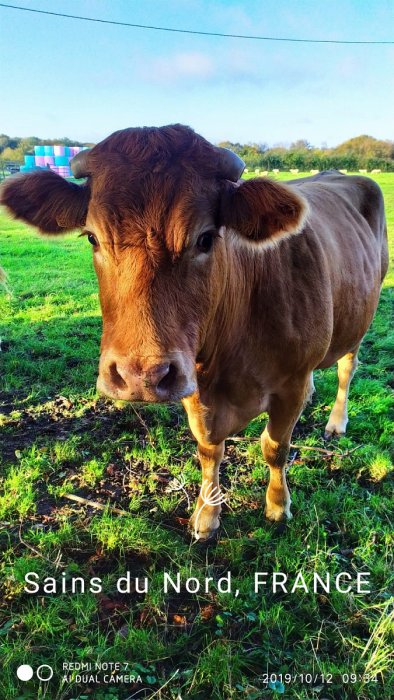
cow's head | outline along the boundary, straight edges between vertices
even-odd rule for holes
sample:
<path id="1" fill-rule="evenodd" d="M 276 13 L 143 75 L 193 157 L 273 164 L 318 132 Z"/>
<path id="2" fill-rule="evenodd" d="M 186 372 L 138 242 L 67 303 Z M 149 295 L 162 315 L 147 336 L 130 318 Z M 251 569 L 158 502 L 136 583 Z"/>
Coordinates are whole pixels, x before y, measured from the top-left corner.
<path id="1" fill-rule="evenodd" d="M 242 240 L 249 246 L 267 244 L 300 230 L 305 214 L 305 202 L 284 185 L 261 179 L 238 182 L 244 165 L 237 156 L 212 145 L 187 127 L 175 125 L 160 128 L 133 128 L 116 132 L 93 148 L 77 156 L 74 163 L 75 176 L 87 178 L 85 185 L 72 184 L 51 171 L 36 172 L 11 179 L 1 189 L 1 201 L 13 215 L 39 228 L 41 232 L 54 234 L 80 227 L 91 247 L 98 280 L 103 323 L 98 389 L 111 397 L 125 400 L 164 401 L 179 400 L 196 390 L 196 361 L 220 309 L 232 250 Z"/>

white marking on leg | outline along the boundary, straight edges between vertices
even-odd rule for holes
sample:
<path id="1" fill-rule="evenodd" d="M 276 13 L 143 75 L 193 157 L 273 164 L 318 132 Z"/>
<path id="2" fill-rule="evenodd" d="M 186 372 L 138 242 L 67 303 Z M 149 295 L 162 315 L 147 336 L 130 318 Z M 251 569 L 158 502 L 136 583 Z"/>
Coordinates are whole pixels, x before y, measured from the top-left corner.
<path id="1" fill-rule="evenodd" d="M 308 392 L 306 402 L 312 402 L 312 398 L 316 390 L 315 388 L 313 372 L 310 373 Z"/>

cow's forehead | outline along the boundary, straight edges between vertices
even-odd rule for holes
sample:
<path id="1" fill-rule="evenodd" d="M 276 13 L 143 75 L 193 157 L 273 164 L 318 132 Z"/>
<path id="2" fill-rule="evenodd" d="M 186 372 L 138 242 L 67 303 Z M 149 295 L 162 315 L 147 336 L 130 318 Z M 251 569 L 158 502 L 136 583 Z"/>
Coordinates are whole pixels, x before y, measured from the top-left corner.
<path id="1" fill-rule="evenodd" d="M 214 181 L 210 182 L 194 173 L 192 177 L 187 173 L 179 175 L 171 171 L 149 172 L 137 177 L 132 167 L 128 170 L 124 168 L 112 168 L 108 164 L 102 167 L 100 176 L 96 177 L 94 172 L 91 179 L 92 195 L 86 224 L 86 228 L 99 229 L 110 244 L 115 246 L 142 245 L 154 239 L 171 253 L 179 254 L 202 230 L 216 225 L 218 204 L 218 184 Z"/>
<path id="2" fill-rule="evenodd" d="M 187 127 L 173 125 L 166 127 L 133 128 L 116 132 L 93 148 L 88 157 L 92 193 L 88 221 L 93 217 L 105 231 L 108 237 L 121 245 L 133 243 L 152 233 L 162 239 L 163 244 L 172 252 L 178 252 L 186 245 L 189 235 L 207 219 L 215 220 L 218 196 L 217 156 L 211 144 Z"/>

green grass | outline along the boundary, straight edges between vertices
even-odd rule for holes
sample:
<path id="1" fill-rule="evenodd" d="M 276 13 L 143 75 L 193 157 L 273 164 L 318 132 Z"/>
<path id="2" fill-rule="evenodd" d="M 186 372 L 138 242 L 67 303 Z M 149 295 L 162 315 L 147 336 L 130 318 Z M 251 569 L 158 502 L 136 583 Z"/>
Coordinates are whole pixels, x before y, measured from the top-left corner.
<path id="1" fill-rule="evenodd" d="M 361 364 L 351 386 L 348 435 L 329 447 L 333 455 L 303 448 L 326 448 L 321 435 L 336 393 L 336 368 L 316 373 L 317 396 L 300 420 L 292 441 L 301 447 L 292 451 L 290 472 L 294 519 L 286 528 L 278 529 L 263 520 L 262 509 L 267 473 L 257 441 L 228 442 L 222 478 L 231 508 L 224 511 L 219 542 L 206 549 L 189 541 L 184 522 L 199 490 L 200 472 L 182 409 L 176 406 L 117 406 L 96 396 L 95 385 L 101 328 L 96 281 L 87 242 L 74 236 L 51 241 L 0 215 L 0 259 L 9 276 L 9 292 L 0 295 L 1 364 L 0 599 L 0 700 L 24 698 L 123 700 L 142 688 L 131 684 L 99 686 L 61 681 L 63 661 L 121 661 L 142 678 L 145 695 L 159 698 L 242 699 L 286 697 L 305 700 L 315 698 L 381 699 L 393 696 L 393 464 L 392 403 L 394 334 L 392 321 L 393 267 L 386 279 L 377 315 L 361 349 Z M 291 579 L 301 569 L 309 580 L 314 572 L 371 571 L 371 594 L 306 594 L 301 590 L 290 596 L 269 591 L 258 595 L 253 592 L 254 571 L 286 571 Z M 26 572 L 55 577 L 101 577 L 104 592 L 28 595 L 22 590 Z M 162 592 L 164 572 L 217 579 L 230 569 L 240 596 L 211 590 L 200 594 Z M 21 663 L 53 665 L 56 673 L 49 683 L 17 681 L 16 668 Z M 126 572 L 150 581 L 149 593 L 118 594 L 115 581 Z M 375 175 L 385 194 L 391 242 L 394 238 L 394 174 Z M 260 435 L 266 418 L 260 416 L 243 433 L 250 438 Z M 377 676 L 374 682 L 343 683 L 342 674 Z M 300 673 L 332 677 L 332 684 L 302 681 Z M 103 504 L 103 511 L 68 499 L 71 494 Z M 269 688 L 263 676 L 268 673 L 285 675 Z"/>

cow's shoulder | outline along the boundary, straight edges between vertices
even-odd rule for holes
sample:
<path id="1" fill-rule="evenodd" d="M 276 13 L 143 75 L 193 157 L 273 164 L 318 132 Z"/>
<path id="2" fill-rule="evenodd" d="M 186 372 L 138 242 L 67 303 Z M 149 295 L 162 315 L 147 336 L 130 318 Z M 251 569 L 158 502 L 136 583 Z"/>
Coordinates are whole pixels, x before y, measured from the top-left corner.
<path id="1" fill-rule="evenodd" d="M 319 191 L 322 195 L 326 194 L 336 195 L 353 207 L 362 215 L 373 228 L 384 220 L 384 203 L 382 191 L 377 183 L 371 178 L 361 175 L 347 175 L 335 170 L 327 170 L 310 177 L 291 181 L 291 186 L 300 189 L 305 198 L 311 203 L 314 199 L 313 195 L 314 191 Z M 320 197 L 318 207 L 322 207 L 323 203 L 322 197 Z M 332 203 L 327 199 L 328 208 L 332 209 Z"/>

